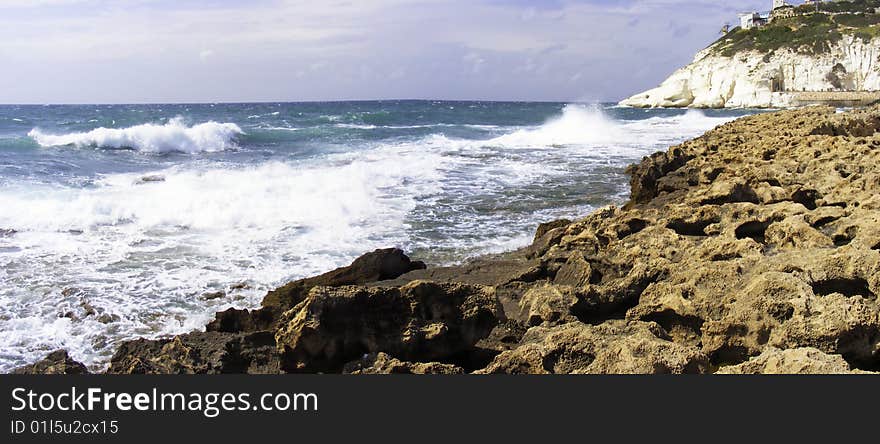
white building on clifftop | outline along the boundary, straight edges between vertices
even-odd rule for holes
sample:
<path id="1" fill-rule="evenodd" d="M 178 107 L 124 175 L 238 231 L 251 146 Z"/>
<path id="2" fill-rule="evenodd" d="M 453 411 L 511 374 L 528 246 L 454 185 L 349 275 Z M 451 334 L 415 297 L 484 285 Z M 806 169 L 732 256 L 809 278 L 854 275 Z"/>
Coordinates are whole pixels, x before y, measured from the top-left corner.
<path id="1" fill-rule="evenodd" d="M 740 27 L 746 30 L 762 26 L 769 22 L 769 15 L 763 15 L 757 12 L 751 12 L 739 14 L 740 22 Z"/>

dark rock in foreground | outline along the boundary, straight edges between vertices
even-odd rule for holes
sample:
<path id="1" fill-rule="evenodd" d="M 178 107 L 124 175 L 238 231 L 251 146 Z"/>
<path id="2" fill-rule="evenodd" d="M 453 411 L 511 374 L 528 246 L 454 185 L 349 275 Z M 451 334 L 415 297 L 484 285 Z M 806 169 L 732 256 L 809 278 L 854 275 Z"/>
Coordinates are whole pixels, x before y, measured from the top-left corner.
<path id="1" fill-rule="evenodd" d="M 426 265 L 422 262 L 412 260 L 399 249 L 392 248 L 377 250 L 357 258 L 351 265 L 337 269 L 321 275 L 291 282 L 268 293 L 262 302 L 262 309 L 248 310 L 229 309 L 216 315 L 216 319 L 206 327 L 208 331 L 227 332 L 247 332 L 271 330 L 282 313 L 303 301 L 311 289 L 318 286 L 338 286 L 364 284 L 393 279 L 411 271 L 425 269 Z"/>
<path id="2" fill-rule="evenodd" d="M 463 374 L 466 372 L 462 368 L 454 365 L 435 362 L 422 363 L 404 362 L 392 357 L 385 353 L 379 353 L 367 355 L 360 360 L 348 363 L 344 368 L 343 373 L 348 374 L 439 374 L 446 375 Z"/>
<path id="3" fill-rule="evenodd" d="M 49 354 L 43 359 L 33 364 L 16 369 L 11 373 L 16 374 L 64 374 L 68 375 L 79 374 L 88 374 L 89 372 L 85 365 L 71 358 L 66 350 L 58 350 Z"/>
<path id="4" fill-rule="evenodd" d="M 347 363 L 365 354 L 383 352 L 405 360 L 427 362 L 451 358 L 472 349 L 476 343 L 487 336 L 503 317 L 503 312 L 492 288 L 457 284 L 439 284 L 423 282 L 415 282 L 399 288 L 319 287 L 313 289 L 306 300 L 285 314 L 275 335 L 281 357 L 282 369 L 289 372 L 319 372 L 338 371 Z"/>
<path id="5" fill-rule="evenodd" d="M 247 334 L 239 334 L 212 332 L 195 332 L 168 339 L 152 340 L 142 339 L 124 342 L 114 355 L 107 373 L 116 374 L 210 374 L 233 373 L 270 374 L 279 372 L 278 360 L 274 352 L 275 342 L 271 332 L 259 332 Z"/>

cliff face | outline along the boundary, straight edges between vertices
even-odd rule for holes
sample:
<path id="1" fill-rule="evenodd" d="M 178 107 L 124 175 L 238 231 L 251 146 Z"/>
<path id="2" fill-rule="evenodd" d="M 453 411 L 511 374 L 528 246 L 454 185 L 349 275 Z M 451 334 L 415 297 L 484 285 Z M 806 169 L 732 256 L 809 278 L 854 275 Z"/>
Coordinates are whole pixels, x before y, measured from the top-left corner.
<path id="1" fill-rule="evenodd" d="M 113 358 L 108 373 L 269 373 L 292 372 L 403 373 L 839 373 L 880 371 L 880 107 L 841 113 L 827 106 L 749 116 L 719 127 L 698 138 L 645 159 L 631 168 L 632 199 L 622 208 L 607 207 L 576 221 L 562 220 L 540 226 L 531 247 L 497 258 L 484 258 L 458 267 L 430 268 L 408 259 L 398 250 L 382 250 L 363 256 L 350 266 L 316 277 L 293 282 L 266 295 L 261 309 L 223 311 L 202 331 L 165 339 L 126 341 Z M 61 352 L 20 372 L 78 372 L 83 369 Z"/>
<path id="2" fill-rule="evenodd" d="M 727 55 L 714 45 L 698 54 L 692 63 L 674 73 L 657 88 L 637 94 L 620 102 L 621 105 L 637 107 L 752 108 L 785 107 L 798 105 L 799 96 L 796 92 L 859 91 L 880 91 L 880 38 L 868 39 L 845 34 L 839 40 L 832 42 L 820 53 L 808 53 L 790 48 L 782 48 L 768 53 L 757 50 L 749 50 Z"/>

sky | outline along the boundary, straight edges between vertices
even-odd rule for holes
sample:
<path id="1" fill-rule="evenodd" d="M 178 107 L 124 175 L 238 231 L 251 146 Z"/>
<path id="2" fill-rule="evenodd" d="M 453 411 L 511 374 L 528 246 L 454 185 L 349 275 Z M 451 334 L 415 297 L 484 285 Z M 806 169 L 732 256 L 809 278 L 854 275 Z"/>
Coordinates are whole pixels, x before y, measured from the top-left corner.
<path id="1" fill-rule="evenodd" d="M 695 53 L 717 39 L 723 23 L 737 23 L 737 12 L 769 9 L 769 0 L 231 0 L 0 0 L 0 103 L 158 103 L 407 99 L 569 101 L 615 101 L 657 85 L 674 70 L 692 60 Z"/>

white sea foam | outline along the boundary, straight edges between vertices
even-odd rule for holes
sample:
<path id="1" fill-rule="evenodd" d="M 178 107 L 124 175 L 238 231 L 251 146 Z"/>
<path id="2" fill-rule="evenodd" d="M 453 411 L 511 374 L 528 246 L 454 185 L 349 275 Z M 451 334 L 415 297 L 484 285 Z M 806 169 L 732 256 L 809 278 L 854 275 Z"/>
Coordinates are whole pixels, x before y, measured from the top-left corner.
<path id="1" fill-rule="evenodd" d="M 75 357 L 95 366 L 106 361 L 116 339 L 181 333 L 203 326 L 212 312 L 231 306 L 255 306 L 268 288 L 293 278 L 315 274 L 343 265 L 369 249 L 398 245 L 407 240 L 406 217 L 420 199 L 427 199 L 438 190 L 437 181 L 445 161 L 440 155 L 421 153 L 416 145 L 386 145 L 364 153 L 346 153 L 303 164 L 271 162 L 250 166 L 187 166 L 136 174 L 110 174 L 87 189 L 27 184 L 4 188 L 0 194 L 0 227 L 15 227 L 19 231 L 13 238 L 0 238 L 0 248 L 15 247 L 0 254 L 0 332 L 0 372 L 12 362 L 32 361 L 54 348 L 67 347 Z M 228 297 L 210 301 L 199 299 L 202 293 L 226 289 Z M 238 282 L 251 282 L 251 289 L 232 291 L 229 287 Z M 106 325 L 97 319 L 104 313 L 118 319 Z M 164 177 L 164 181 L 140 181 L 144 175 Z M 98 311 L 94 316 L 83 311 L 84 303 Z"/>
<path id="2" fill-rule="evenodd" d="M 235 138 L 244 133 L 238 125 L 230 123 L 207 122 L 188 127 L 181 118 L 174 118 L 164 125 L 152 124 L 143 124 L 121 129 L 109 128 L 99 128 L 86 132 L 57 135 L 46 134 L 36 127 L 27 134 L 43 147 L 74 145 L 78 147 L 91 147 L 120 149 L 124 148 L 156 153 L 171 152 L 184 152 L 188 153 L 222 151 L 236 147 Z"/>
<path id="3" fill-rule="evenodd" d="M 515 132 L 492 139 L 490 143 L 508 147 L 542 147 L 572 145 L 580 145 L 615 142 L 619 142 L 626 135 L 618 123 L 608 117 L 597 107 L 592 107 L 581 105 L 567 105 L 563 110 L 563 114 L 536 128 L 521 129 Z"/>
<path id="4" fill-rule="evenodd" d="M 11 182 L 0 188 L 0 227 L 19 231 L 13 236 L 0 239 L 0 338 L 0 372 L 39 358 L 52 349 L 66 348 L 78 359 L 97 367 L 105 363 L 119 340 L 179 333 L 202 328 L 213 312 L 230 306 L 255 307 L 266 290 L 289 279 L 320 273 L 350 262 L 355 257 L 374 248 L 396 246 L 444 255 L 441 259 L 513 249 L 528 243 L 536 222 L 586 213 L 591 204 L 572 199 L 565 207 L 539 208 L 547 198 L 542 190 L 584 192 L 582 183 L 607 184 L 613 172 L 645 155 L 698 134 L 729 119 L 708 117 L 699 111 L 668 117 L 616 122 L 595 108 L 571 104 L 557 117 L 540 126 L 510 129 L 508 135 L 488 140 L 464 140 L 445 135 L 442 123 L 436 133 L 416 140 L 397 139 L 360 146 L 346 152 L 290 162 L 271 161 L 248 165 L 200 162 L 138 173 L 110 174 L 94 178 L 88 187 Z M 179 146 L 191 128 L 175 121 L 174 137 L 149 136 L 164 140 L 143 146 Z M 102 146 L 102 134 L 68 135 L 73 145 Z M 204 301 L 201 294 L 226 290 L 227 297 Z M 624 179 L 609 195 L 625 192 Z M 535 202 L 538 209 L 530 214 L 526 202 Z M 231 143 L 240 130 L 221 140 Z M 146 176 L 161 176 L 164 180 L 141 180 Z"/>

